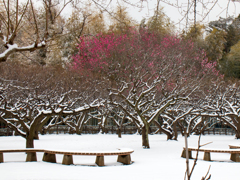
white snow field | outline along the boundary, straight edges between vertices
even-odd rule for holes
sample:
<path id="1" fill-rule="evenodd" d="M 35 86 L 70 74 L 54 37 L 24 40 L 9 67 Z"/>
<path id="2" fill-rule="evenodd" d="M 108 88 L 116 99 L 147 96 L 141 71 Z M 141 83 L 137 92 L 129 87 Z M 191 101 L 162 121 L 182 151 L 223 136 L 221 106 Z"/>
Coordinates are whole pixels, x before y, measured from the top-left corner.
<path id="1" fill-rule="evenodd" d="M 94 135 L 61 135 L 40 135 L 40 140 L 35 140 L 35 148 L 60 150 L 79 151 L 104 151 L 115 150 L 118 148 L 130 148 L 135 150 L 131 157 L 134 164 L 128 165 L 123 165 L 117 162 L 117 156 L 105 156 L 105 167 L 99 167 L 95 165 L 95 156 L 73 156 L 74 165 L 61 165 L 63 155 L 57 155 L 57 163 L 48 163 L 42 161 L 43 153 L 37 153 L 38 162 L 25 162 L 26 153 L 4 153 L 4 163 L 0 163 L 0 179 L 3 180 L 146 180 L 183 180 L 186 167 L 186 160 L 181 157 L 182 149 L 184 145 L 184 138 L 180 135 L 178 141 L 166 141 L 166 135 L 150 135 L 150 149 L 143 149 L 141 146 L 141 136 L 136 134 L 132 135 L 123 135 L 122 138 L 118 138 L 117 135 L 104 135 L 100 134 Z M 200 180 L 206 173 L 211 164 L 210 174 L 212 175 L 211 180 L 240 180 L 240 163 L 230 161 L 230 154 L 216 153 L 211 153 L 212 162 L 203 161 L 203 153 L 200 152 L 198 161 L 192 176 L 192 180 Z M 201 137 L 201 145 L 211 141 L 214 142 L 204 147 L 210 148 L 229 149 L 228 144 L 240 144 L 240 140 L 236 140 L 234 136 L 214 135 L 206 135 Z M 25 148 L 25 139 L 18 136 L 7 137 L 3 136 L 0 139 L 0 149 L 4 149 Z M 188 139 L 189 147 L 197 147 L 198 137 L 193 135 Z M 190 165 L 193 165 L 193 160 L 190 160 Z"/>

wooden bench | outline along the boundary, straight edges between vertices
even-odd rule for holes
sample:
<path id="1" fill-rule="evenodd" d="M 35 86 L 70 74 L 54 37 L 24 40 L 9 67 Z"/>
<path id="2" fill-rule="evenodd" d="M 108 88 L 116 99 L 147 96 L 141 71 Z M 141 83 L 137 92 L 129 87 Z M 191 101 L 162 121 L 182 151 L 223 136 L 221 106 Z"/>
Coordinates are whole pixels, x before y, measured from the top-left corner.
<path id="1" fill-rule="evenodd" d="M 96 160 L 95 163 L 99 166 L 104 166 L 104 156 L 116 155 L 118 156 L 117 161 L 127 165 L 132 163 L 130 154 L 134 152 L 133 150 L 129 149 L 119 149 L 115 151 L 95 152 L 81 152 L 61 151 L 50 150 L 36 149 L 32 149 L 28 148 L 30 149 L 22 149 L 4 150 L 0 150 L 0 163 L 3 162 L 4 162 L 3 153 L 4 153 L 25 152 L 29 154 L 27 157 L 26 161 L 37 161 L 36 154 L 36 152 L 42 152 L 44 153 L 42 161 L 56 163 L 56 154 L 63 154 L 63 157 L 62 164 L 67 165 L 73 164 L 73 155 L 79 155 L 92 156 L 96 156 Z"/>
<path id="2" fill-rule="evenodd" d="M 229 148 L 232 149 L 240 149 L 240 145 L 229 145 Z"/>
<path id="3" fill-rule="evenodd" d="M 200 147 L 199 151 L 197 148 L 188 148 L 188 153 L 189 159 L 193 159 L 192 156 L 192 151 L 195 151 L 204 152 L 204 155 L 203 160 L 207 161 L 211 161 L 211 158 L 210 153 L 228 153 L 232 154 L 230 156 L 230 160 L 234 161 L 235 162 L 240 162 L 240 150 L 238 149 L 227 149 L 223 150 L 215 149 L 201 149 Z M 186 150 L 184 146 L 181 157 L 186 158 Z"/>
<path id="4" fill-rule="evenodd" d="M 43 158 L 43 161 L 56 163 L 56 154 L 61 154 L 65 155 L 63 157 L 62 164 L 68 165 L 73 164 L 73 155 L 79 155 L 92 156 L 96 156 L 96 160 L 95 163 L 99 166 L 104 166 L 104 156 L 116 155 L 118 156 L 117 161 L 118 162 L 120 162 L 124 164 L 131 164 L 131 158 L 130 154 L 134 152 L 133 150 L 127 149 L 118 149 L 120 150 L 109 152 L 73 152 L 59 151 L 55 151 L 45 150 Z"/>
<path id="5" fill-rule="evenodd" d="M 37 149 L 30 148 L 26 149 L 12 149 L 0 150 L 0 163 L 4 162 L 3 153 L 9 153 L 20 152 L 24 152 L 28 154 L 27 159 L 26 157 L 26 162 L 33 161 L 37 161 L 36 152 L 42 152 L 46 151 L 42 149 Z"/>

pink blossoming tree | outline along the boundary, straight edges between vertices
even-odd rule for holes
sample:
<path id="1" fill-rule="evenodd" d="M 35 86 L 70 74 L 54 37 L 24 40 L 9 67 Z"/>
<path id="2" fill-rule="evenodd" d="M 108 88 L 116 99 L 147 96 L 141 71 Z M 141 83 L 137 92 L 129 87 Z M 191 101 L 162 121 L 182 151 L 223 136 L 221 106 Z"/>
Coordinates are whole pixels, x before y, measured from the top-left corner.
<path id="1" fill-rule="evenodd" d="M 208 62 L 205 52 L 195 48 L 194 43 L 190 41 L 185 41 L 175 36 L 161 36 L 147 31 L 143 29 L 139 32 L 131 29 L 128 34 L 115 35 L 111 34 L 104 35 L 100 34 L 95 37 L 82 37 L 78 46 L 80 52 L 73 56 L 73 62 L 72 67 L 84 75 L 96 77 L 105 82 L 107 88 L 109 93 L 109 102 L 113 105 L 122 109 L 125 114 L 129 117 L 136 126 L 142 135 L 142 146 L 145 148 L 150 148 L 148 135 L 150 126 L 154 121 L 158 121 L 160 115 L 169 107 L 174 105 L 179 102 L 188 100 L 195 90 L 199 89 L 207 76 L 208 78 L 218 75 L 214 64 Z"/>

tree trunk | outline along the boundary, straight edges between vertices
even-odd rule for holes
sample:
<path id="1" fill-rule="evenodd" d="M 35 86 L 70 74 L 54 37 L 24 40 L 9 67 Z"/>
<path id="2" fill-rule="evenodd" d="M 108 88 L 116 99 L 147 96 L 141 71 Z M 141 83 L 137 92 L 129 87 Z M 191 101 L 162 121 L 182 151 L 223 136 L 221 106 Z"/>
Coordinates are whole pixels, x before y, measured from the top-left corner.
<path id="1" fill-rule="evenodd" d="M 47 131 L 45 128 L 42 128 L 40 132 L 42 134 L 40 135 L 45 135 Z"/>
<path id="2" fill-rule="evenodd" d="M 119 127 L 118 130 L 118 138 L 121 138 L 121 127 Z"/>
<path id="3" fill-rule="evenodd" d="M 34 134 L 34 140 L 39 140 L 39 137 L 37 129 Z"/>
<path id="4" fill-rule="evenodd" d="M 77 135 L 81 135 L 81 131 L 78 129 L 76 129 L 76 133 Z"/>
<path id="5" fill-rule="evenodd" d="M 153 121 L 156 126 L 160 129 L 160 131 L 167 135 L 167 140 L 172 140 L 173 136 L 173 134 L 169 132 L 170 131 L 163 129 L 165 128 L 162 128 L 160 124 L 155 120 L 156 121 Z"/>
<path id="6" fill-rule="evenodd" d="M 142 128 L 142 144 L 143 148 L 150 148 L 148 134 L 149 127 L 150 126 L 146 125 Z"/>
<path id="7" fill-rule="evenodd" d="M 28 135 L 26 138 L 26 148 L 34 148 L 34 138 L 32 136 Z"/>
<path id="8" fill-rule="evenodd" d="M 177 140 L 178 136 L 177 127 L 175 122 L 173 125 L 174 136 L 173 140 Z"/>
<path id="9" fill-rule="evenodd" d="M 83 130 L 84 124 L 83 126 L 83 122 L 79 128 L 79 132 L 80 134 L 78 135 L 81 135 Z"/>
<path id="10" fill-rule="evenodd" d="M 173 135 L 170 133 L 166 131 L 162 131 L 167 135 L 167 140 L 172 140 L 173 139 Z"/>
<path id="11" fill-rule="evenodd" d="M 181 132 L 182 136 L 186 135 L 184 133 L 184 128 L 178 121 L 177 124 L 178 122 L 178 126 Z"/>
<path id="12" fill-rule="evenodd" d="M 34 148 L 34 137 L 33 136 L 28 134 L 26 138 L 26 148 Z M 28 152 L 27 154 L 26 161 L 37 161 L 36 152 Z"/>
<path id="13" fill-rule="evenodd" d="M 238 129 L 236 131 L 235 129 L 236 136 L 235 134 L 236 139 L 240 139 L 240 130 Z"/>
<path id="14" fill-rule="evenodd" d="M 235 123 L 235 127 L 236 126 L 235 130 L 236 136 L 235 134 L 236 139 L 240 139 L 240 128 L 239 121 L 240 123 L 240 118 L 236 118 L 236 121 L 234 121 L 238 123 Z"/>
<path id="15" fill-rule="evenodd" d="M 76 126 L 74 130 L 73 128 L 73 132 L 77 134 L 77 135 L 81 135 L 82 131 L 82 127 L 80 127 Z"/>
<path id="16" fill-rule="evenodd" d="M 100 128 L 101 134 L 107 134 L 106 131 L 107 131 L 104 126 L 100 125 Z"/>

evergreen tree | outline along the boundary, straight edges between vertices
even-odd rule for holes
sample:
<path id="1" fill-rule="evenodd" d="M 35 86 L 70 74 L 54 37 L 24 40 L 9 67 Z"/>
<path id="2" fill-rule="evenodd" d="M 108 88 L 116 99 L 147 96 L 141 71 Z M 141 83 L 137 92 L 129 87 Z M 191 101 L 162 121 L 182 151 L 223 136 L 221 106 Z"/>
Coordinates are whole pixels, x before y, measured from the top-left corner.
<path id="1" fill-rule="evenodd" d="M 240 41 L 238 41 L 238 43 L 232 46 L 230 52 L 224 57 L 220 63 L 222 64 L 223 68 L 224 74 L 228 77 L 240 78 Z"/>
<path id="2" fill-rule="evenodd" d="M 226 41 L 225 36 L 226 38 L 226 32 L 222 31 L 223 30 L 219 30 L 215 28 L 211 31 L 211 33 L 206 36 L 205 40 L 207 56 L 210 62 L 211 61 L 216 61 L 218 62 L 221 58 L 222 60 L 223 53 L 223 49 L 224 51 Z"/>
<path id="3" fill-rule="evenodd" d="M 117 5 L 116 12 L 115 11 L 114 16 L 110 16 L 111 25 L 109 27 L 109 31 L 113 32 L 117 34 L 120 34 L 127 33 L 129 29 L 135 25 L 136 25 L 136 23 L 129 15 L 127 11 L 127 8 L 119 5 L 118 7 Z"/>
<path id="4" fill-rule="evenodd" d="M 149 18 L 146 25 L 148 28 L 150 32 L 152 32 L 159 33 L 164 35 L 165 34 L 172 34 L 174 31 L 174 26 L 171 22 L 169 16 L 168 18 L 164 12 L 163 13 L 163 8 L 158 9 L 158 7 L 155 11 L 153 16 Z"/>

